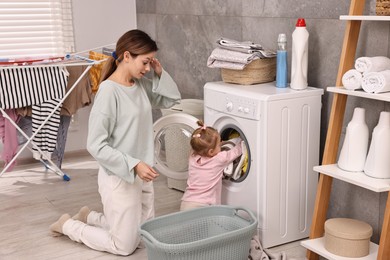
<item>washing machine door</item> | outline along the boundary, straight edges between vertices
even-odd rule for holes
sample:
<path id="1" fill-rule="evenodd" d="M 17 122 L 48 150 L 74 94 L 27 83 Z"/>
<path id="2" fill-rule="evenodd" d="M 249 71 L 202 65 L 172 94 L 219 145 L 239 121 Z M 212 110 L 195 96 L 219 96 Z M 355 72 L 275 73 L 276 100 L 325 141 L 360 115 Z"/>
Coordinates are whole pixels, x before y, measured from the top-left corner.
<path id="1" fill-rule="evenodd" d="M 159 173 L 165 175 L 169 178 L 179 180 L 184 180 L 188 178 L 188 160 L 191 150 L 190 141 L 193 131 L 198 127 L 197 122 L 199 119 L 188 114 L 182 113 L 175 113 L 159 118 L 154 124 L 154 138 L 155 152 L 154 157 L 155 161 L 154 166 Z"/>

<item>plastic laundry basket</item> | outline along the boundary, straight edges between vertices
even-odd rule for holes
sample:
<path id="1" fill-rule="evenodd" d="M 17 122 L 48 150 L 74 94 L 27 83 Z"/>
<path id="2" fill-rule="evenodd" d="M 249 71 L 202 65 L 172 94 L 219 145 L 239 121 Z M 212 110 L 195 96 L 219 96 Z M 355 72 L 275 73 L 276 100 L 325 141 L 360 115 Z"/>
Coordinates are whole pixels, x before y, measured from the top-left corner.
<path id="1" fill-rule="evenodd" d="M 149 260 L 217 260 L 221 259 L 226 260 L 247 260 L 248 258 L 251 239 L 257 227 L 257 220 L 252 212 L 243 208 L 236 208 L 228 206 L 210 206 L 166 215 L 150 220 L 141 225 L 140 230 L 141 235 L 146 245 Z"/>

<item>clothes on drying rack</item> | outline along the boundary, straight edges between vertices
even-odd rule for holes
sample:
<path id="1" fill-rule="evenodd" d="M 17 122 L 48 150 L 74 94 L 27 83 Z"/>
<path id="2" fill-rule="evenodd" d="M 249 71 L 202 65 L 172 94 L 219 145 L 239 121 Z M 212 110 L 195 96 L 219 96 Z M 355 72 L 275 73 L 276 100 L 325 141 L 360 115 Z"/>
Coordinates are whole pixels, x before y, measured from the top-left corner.
<path id="1" fill-rule="evenodd" d="M 70 116 L 74 115 L 79 109 L 89 105 L 92 103 L 92 95 L 93 95 L 89 78 L 88 76 L 84 76 L 79 82 L 77 87 L 71 92 L 69 94 L 62 104 L 60 115 L 63 116 L 63 115 Z M 73 85 L 79 78 L 85 70 L 85 66 L 74 66 L 72 67 L 68 67 L 67 69 L 69 73 L 68 81 L 66 89 L 66 93 L 68 93 L 70 89 Z M 32 115 L 32 108 L 31 106 L 17 109 L 17 114 L 23 117 Z"/>
<path id="2" fill-rule="evenodd" d="M 64 68 L 58 67 L 37 67 L 31 68 L 15 67 L 0 70 L 0 106 L 7 109 L 23 107 L 32 105 L 32 109 L 33 133 L 42 123 L 53 110 L 64 95 L 68 73 Z M 58 108 L 50 118 L 42 129 L 37 134 L 33 140 L 37 145 L 40 148 L 49 156 L 54 149 L 57 137 L 57 133 L 59 122 L 59 116 L 60 108 Z M 39 159 L 40 155 L 34 147 L 34 158 Z"/>
<path id="3" fill-rule="evenodd" d="M 48 100 L 59 99 L 63 97 L 67 83 L 68 72 L 66 71 L 65 67 L 26 67 L 20 66 L 18 67 L 12 67 L 2 68 L 0 71 L 0 108 L 7 109 L 26 107 L 32 105 L 38 105 Z"/>
<path id="4" fill-rule="evenodd" d="M 0 157 L 5 163 L 7 165 L 17 153 L 18 144 L 16 130 L 15 126 L 1 114 L 0 115 L 0 138 L 3 144 L 3 149 L 1 153 Z M 5 112 L 15 123 L 18 122 L 19 116 L 16 114 L 14 109 L 6 109 Z M 11 170 L 14 166 L 15 166 L 16 162 L 14 162 L 9 166 Z"/>
<path id="5" fill-rule="evenodd" d="M 69 93 L 68 97 L 64 100 L 61 111 L 61 115 L 65 115 L 70 116 L 74 115 L 79 109 L 89 105 L 92 103 L 92 97 L 93 93 L 90 79 L 86 74 L 79 82 L 77 86 L 73 91 Z M 87 68 L 84 66 L 74 66 L 72 67 L 68 67 L 67 69 L 69 73 L 68 82 L 66 89 L 66 92 L 70 92 L 68 91 L 79 78 L 85 70 Z"/>
<path id="6" fill-rule="evenodd" d="M 8 67 L 0 70 L 0 106 L 4 109 L 8 109 L 32 106 L 32 120 L 33 134 L 39 128 L 46 119 L 48 119 L 46 123 L 33 139 L 33 141 L 45 154 L 49 158 L 54 150 L 57 137 L 57 133 L 59 122 L 59 115 L 61 106 L 55 109 L 57 105 L 64 95 L 68 78 L 68 73 L 65 67 L 27 67 L 20 66 L 16 67 Z M 40 159 L 41 155 L 35 147 L 33 147 L 33 155 L 35 159 Z M 53 110 L 54 110 L 53 116 L 49 117 Z"/>
<path id="7" fill-rule="evenodd" d="M 92 92 L 88 75 L 83 77 L 78 83 L 78 87 L 73 90 L 64 101 L 61 110 L 60 119 L 57 112 L 56 119 L 59 122 L 56 143 L 51 140 L 51 148 L 53 151 L 51 154 L 51 159 L 56 163 L 59 168 L 61 168 L 64 155 L 68 130 L 72 116 L 81 108 L 89 105 L 92 101 Z M 13 130 L 14 136 L 18 135 L 18 143 L 10 142 L 10 137 L 5 137 L 2 143 L 8 143 L 4 147 L 3 152 L 5 153 L 1 158 L 9 158 L 4 162 L 9 162 L 15 154 L 19 145 L 23 144 L 27 141 L 25 137 L 20 134 L 17 135 L 15 127 L 9 124 L 8 120 L 4 119 Z M 29 107 L 17 108 L 16 113 L 19 119 L 18 125 L 28 136 L 32 136 L 32 106 Z M 69 75 L 66 89 L 66 93 L 79 78 L 85 70 L 85 66 L 72 66 L 67 68 Z M 13 108 L 7 111 L 14 111 Z M 0 124 L 0 126 L 0 132 L 2 129 Z M 12 166 L 11 168 L 8 170 L 12 170 Z M 35 130 L 37 126 L 35 125 Z"/>
<path id="8" fill-rule="evenodd" d="M 57 167 L 61 169 L 64 156 L 66 143 L 67 139 L 67 135 L 71 120 L 71 116 L 61 115 L 56 144 L 55 148 L 52 154 L 51 159 L 56 163 Z M 27 136 L 32 136 L 32 120 L 31 116 L 20 117 L 20 119 L 18 122 L 18 126 L 25 132 Z M 18 141 L 17 145 L 23 145 L 27 140 L 20 132 L 17 136 Z"/>
<path id="9" fill-rule="evenodd" d="M 101 63 L 93 66 L 89 72 L 90 81 L 91 81 L 92 92 L 95 93 L 98 91 L 99 87 L 99 82 L 102 69 L 104 65 L 104 62 Z M 89 51 L 89 58 L 95 60 L 103 60 L 109 58 L 107 57 L 110 57 L 105 54 L 93 51 Z"/>
<path id="10" fill-rule="evenodd" d="M 49 128 L 42 131 L 51 132 L 51 140 L 43 140 L 38 132 L 35 141 L 40 140 L 41 145 L 40 149 L 45 152 L 48 157 L 51 153 L 52 160 L 61 168 L 65 150 L 66 138 L 72 115 L 73 115 L 81 108 L 89 105 L 92 101 L 92 92 L 89 77 L 85 75 L 78 83 L 78 87 L 71 92 L 64 101 L 61 110 L 60 117 L 57 110 L 44 128 Z M 15 109 L 7 109 L 6 111 L 14 111 L 11 113 L 16 113 L 14 122 L 16 118 L 20 118 L 18 126 L 30 137 L 45 119 L 48 112 L 52 111 L 58 103 L 59 99 L 54 99 L 50 101 L 42 103 L 42 105 L 34 107 L 34 124 L 32 124 L 33 110 L 33 106 L 23 107 Z M 0 157 L 7 163 L 11 160 L 16 153 L 19 145 L 23 144 L 27 141 L 25 137 L 20 134 L 18 135 L 15 127 L 7 120 L 1 116 L 0 119 L 0 134 L 5 132 L 4 126 L 5 123 L 8 135 L 3 135 L 3 155 Z M 67 82 L 66 91 L 67 93 L 73 85 L 79 78 L 87 67 L 83 66 L 71 66 L 67 68 L 69 75 Z M 34 158 L 39 159 L 41 154 L 33 152 Z M 20 104 L 21 100 L 17 100 L 11 104 Z M 15 163 L 8 169 L 12 170 Z M 53 129 L 59 130 L 53 133 Z M 12 141 L 18 138 L 18 142 Z M 52 124 L 54 119 L 55 125 Z M 9 112 L 7 113 L 13 118 Z"/>

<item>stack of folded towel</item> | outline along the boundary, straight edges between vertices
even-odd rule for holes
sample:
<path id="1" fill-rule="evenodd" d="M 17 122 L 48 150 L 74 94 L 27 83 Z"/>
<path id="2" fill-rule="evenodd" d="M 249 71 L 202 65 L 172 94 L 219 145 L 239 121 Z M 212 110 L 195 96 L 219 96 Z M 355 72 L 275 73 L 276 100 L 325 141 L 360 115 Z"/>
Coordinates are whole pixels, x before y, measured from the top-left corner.
<path id="1" fill-rule="evenodd" d="M 348 70 L 342 77 L 342 82 L 344 87 L 349 90 L 353 90 L 362 89 L 369 93 L 381 93 L 390 91 L 390 60 L 388 57 L 380 56 L 374 57 L 362 57 L 358 58 L 355 62 L 355 69 Z"/>
<path id="2" fill-rule="evenodd" d="M 264 49 L 261 45 L 251 42 L 247 41 L 241 42 L 225 38 L 220 38 L 217 42 L 218 47 L 214 49 L 209 57 L 207 62 L 207 66 L 211 68 L 221 68 L 237 70 L 242 70 L 250 63 L 254 60 L 262 58 L 272 58 L 276 56 L 276 53 L 273 51 Z"/>

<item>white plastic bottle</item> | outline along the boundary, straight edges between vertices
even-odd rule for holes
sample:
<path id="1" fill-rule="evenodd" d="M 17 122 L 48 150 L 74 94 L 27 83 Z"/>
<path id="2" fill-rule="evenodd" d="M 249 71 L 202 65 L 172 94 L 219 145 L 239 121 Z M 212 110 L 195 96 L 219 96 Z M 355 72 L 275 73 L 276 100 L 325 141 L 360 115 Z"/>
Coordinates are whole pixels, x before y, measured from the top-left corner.
<path id="1" fill-rule="evenodd" d="M 390 121 L 390 112 L 382 111 L 377 125 L 373 131 L 371 143 L 367 157 L 364 169 L 364 173 L 370 177 L 379 178 L 390 178 Z"/>
<path id="2" fill-rule="evenodd" d="M 306 24 L 304 18 L 298 18 L 296 25 L 296 29 L 294 31 L 292 35 L 292 56 L 291 79 L 290 88 L 298 90 L 306 89 L 308 85 L 307 79 L 308 65 L 308 46 L 309 34 L 306 28 Z"/>
<path id="3" fill-rule="evenodd" d="M 365 108 L 356 107 L 351 120 L 348 124 L 346 129 L 346 133 L 343 145 L 339 155 L 338 166 L 341 169 L 346 171 L 357 172 L 363 171 L 365 165 L 368 147 L 369 139 L 369 129 L 365 121 Z"/>

